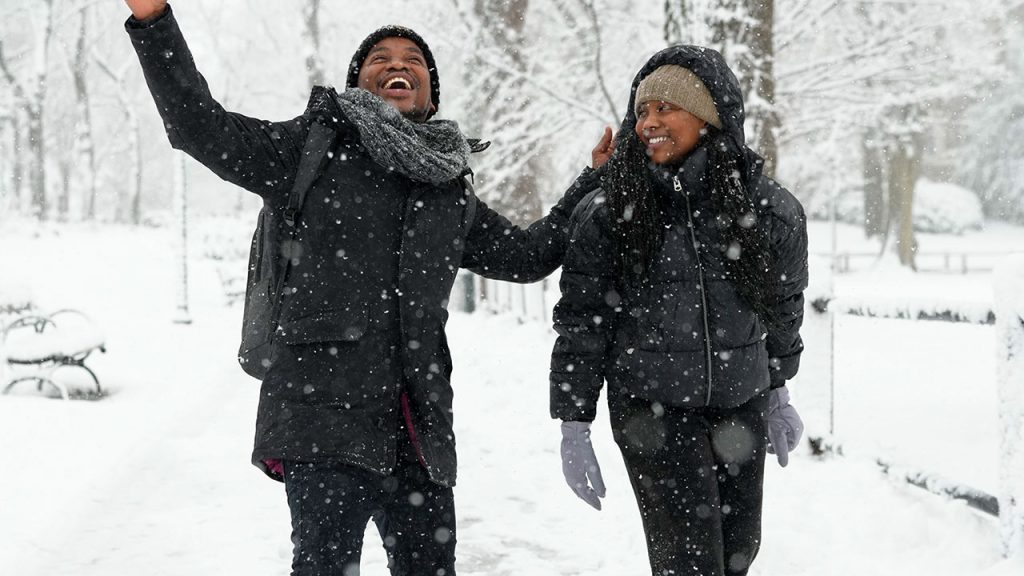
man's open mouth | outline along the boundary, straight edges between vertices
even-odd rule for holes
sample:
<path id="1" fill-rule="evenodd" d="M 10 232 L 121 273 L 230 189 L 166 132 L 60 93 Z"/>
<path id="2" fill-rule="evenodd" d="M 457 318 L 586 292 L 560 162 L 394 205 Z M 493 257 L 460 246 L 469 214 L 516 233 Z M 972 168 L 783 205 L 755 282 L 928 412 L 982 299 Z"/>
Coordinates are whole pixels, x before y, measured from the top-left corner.
<path id="1" fill-rule="evenodd" d="M 413 88 L 410 81 L 403 77 L 396 76 L 388 80 L 384 83 L 383 88 L 387 90 L 395 89 L 404 90 L 410 90 Z"/>

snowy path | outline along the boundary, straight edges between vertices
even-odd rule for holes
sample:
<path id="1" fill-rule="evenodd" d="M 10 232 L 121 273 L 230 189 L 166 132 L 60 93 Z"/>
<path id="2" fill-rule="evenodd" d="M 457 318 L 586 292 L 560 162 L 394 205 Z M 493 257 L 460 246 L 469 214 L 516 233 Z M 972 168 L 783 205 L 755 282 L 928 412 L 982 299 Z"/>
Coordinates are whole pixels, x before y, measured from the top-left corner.
<path id="1" fill-rule="evenodd" d="M 268 480 L 247 462 L 258 386 L 233 364 L 239 309 L 223 307 L 211 265 L 198 263 L 194 273 L 194 325 L 171 324 L 169 310 L 153 302 L 173 302 L 173 267 L 160 233 L 89 232 L 69 237 L 17 240 L 3 256 L 27 277 L 46 279 L 34 288 L 45 306 L 70 296 L 104 321 L 111 349 L 94 364 L 114 393 L 102 402 L 60 402 L 27 395 L 0 397 L 0 440 L 9 468 L 0 478 L 0 573 L 22 576 L 95 576 L 227 574 L 286 575 L 290 559 L 288 515 L 281 486 Z M 604 510 L 597 513 L 575 498 L 562 481 L 557 451 L 559 427 L 547 417 L 546 365 L 553 337 L 548 327 L 502 317 L 454 313 L 448 329 L 455 362 L 456 420 L 460 456 L 458 568 L 461 576 L 643 576 L 647 568 L 640 520 L 602 409 L 594 438 L 609 490 Z M 1022 563 L 999 562 L 996 521 L 970 510 L 884 478 L 869 459 L 850 458 L 819 461 L 800 453 L 786 470 L 768 462 L 763 548 L 752 576 L 1021 574 Z M 370 529 L 364 549 L 363 575 L 386 575 L 379 537 Z M 35 263 L 67 259 L 65 272 Z M 119 260 L 140 263 L 135 269 L 118 265 Z"/>

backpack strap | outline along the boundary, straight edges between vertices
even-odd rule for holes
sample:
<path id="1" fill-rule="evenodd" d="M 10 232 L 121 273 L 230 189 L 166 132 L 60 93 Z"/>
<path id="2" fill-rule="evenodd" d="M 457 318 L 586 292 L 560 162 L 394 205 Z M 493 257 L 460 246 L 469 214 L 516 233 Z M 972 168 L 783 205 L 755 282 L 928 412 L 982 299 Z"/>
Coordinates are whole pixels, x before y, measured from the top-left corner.
<path id="1" fill-rule="evenodd" d="M 318 176 L 324 163 L 337 137 L 337 132 L 326 124 L 322 119 L 318 118 L 316 122 L 312 123 L 305 143 L 293 186 L 289 194 L 288 203 L 282 216 L 288 227 L 288 238 L 293 241 L 297 232 L 296 223 L 307 193 Z M 276 332 L 281 309 L 281 297 L 291 266 L 291 257 L 284 259 L 282 268 L 277 278 L 270 321 L 271 325 L 270 341 L 274 340 L 272 335 Z"/>
<path id="2" fill-rule="evenodd" d="M 459 179 L 463 189 L 464 197 L 466 204 L 463 237 L 467 237 L 472 227 L 477 211 L 477 200 L 475 196 L 475 189 L 472 180 L 473 175 L 472 171 L 468 171 L 461 175 Z"/>
<path id="3" fill-rule="evenodd" d="M 293 186 L 289 194 L 288 202 L 283 214 L 284 220 L 292 230 L 294 235 L 295 224 L 307 193 L 320 171 L 324 158 L 328 156 L 336 137 L 336 131 L 327 126 L 319 120 L 311 124 L 308 136 L 304 145 L 299 165 Z"/>

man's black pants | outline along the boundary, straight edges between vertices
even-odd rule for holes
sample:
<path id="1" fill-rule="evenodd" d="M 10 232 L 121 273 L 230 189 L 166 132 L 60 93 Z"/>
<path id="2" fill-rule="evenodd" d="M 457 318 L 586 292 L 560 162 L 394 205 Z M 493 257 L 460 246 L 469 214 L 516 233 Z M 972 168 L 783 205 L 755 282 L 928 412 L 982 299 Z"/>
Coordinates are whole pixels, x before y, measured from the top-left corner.
<path id="1" fill-rule="evenodd" d="M 767 409 L 767 396 L 762 394 L 741 406 L 729 409 L 684 409 L 621 396 L 610 398 L 610 410 L 614 435 L 622 453 L 642 517 L 653 575 L 723 576 L 745 575 L 759 548 L 761 537 L 761 512 L 765 455 L 765 433 L 761 412 Z"/>
<path id="2" fill-rule="evenodd" d="M 292 576 L 358 576 L 363 537 L 368 520 L 372 518 L 378 527 L 388 556 L 392 576 L 454 576 L 455 522 L 453 490 L 431 483 L 408 440 L 400 441 L 398 464 L 393 474 L 385 477 L 349 465 L 284 462 L 285 486 L 292 519 L 292 539 L 294 546 Z"/>

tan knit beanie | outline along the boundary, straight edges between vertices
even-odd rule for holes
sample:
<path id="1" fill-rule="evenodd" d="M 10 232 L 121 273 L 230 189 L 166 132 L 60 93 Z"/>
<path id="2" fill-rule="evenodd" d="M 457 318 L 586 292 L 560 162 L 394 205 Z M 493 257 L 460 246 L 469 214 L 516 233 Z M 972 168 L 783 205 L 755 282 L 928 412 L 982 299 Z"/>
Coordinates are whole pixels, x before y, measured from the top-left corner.
<path id="1" fill-rule="evenodd" d="M 712 97 L 704 82 L 691 71 L 678 65 L 665 65 L 656 69 L 642 80 L 636 91 L 635 100 L 636 113 L 639 117 L 640 104 L 650 101 L 663 101 L 676 105 L 719 129 L 723 128 Z"/>

